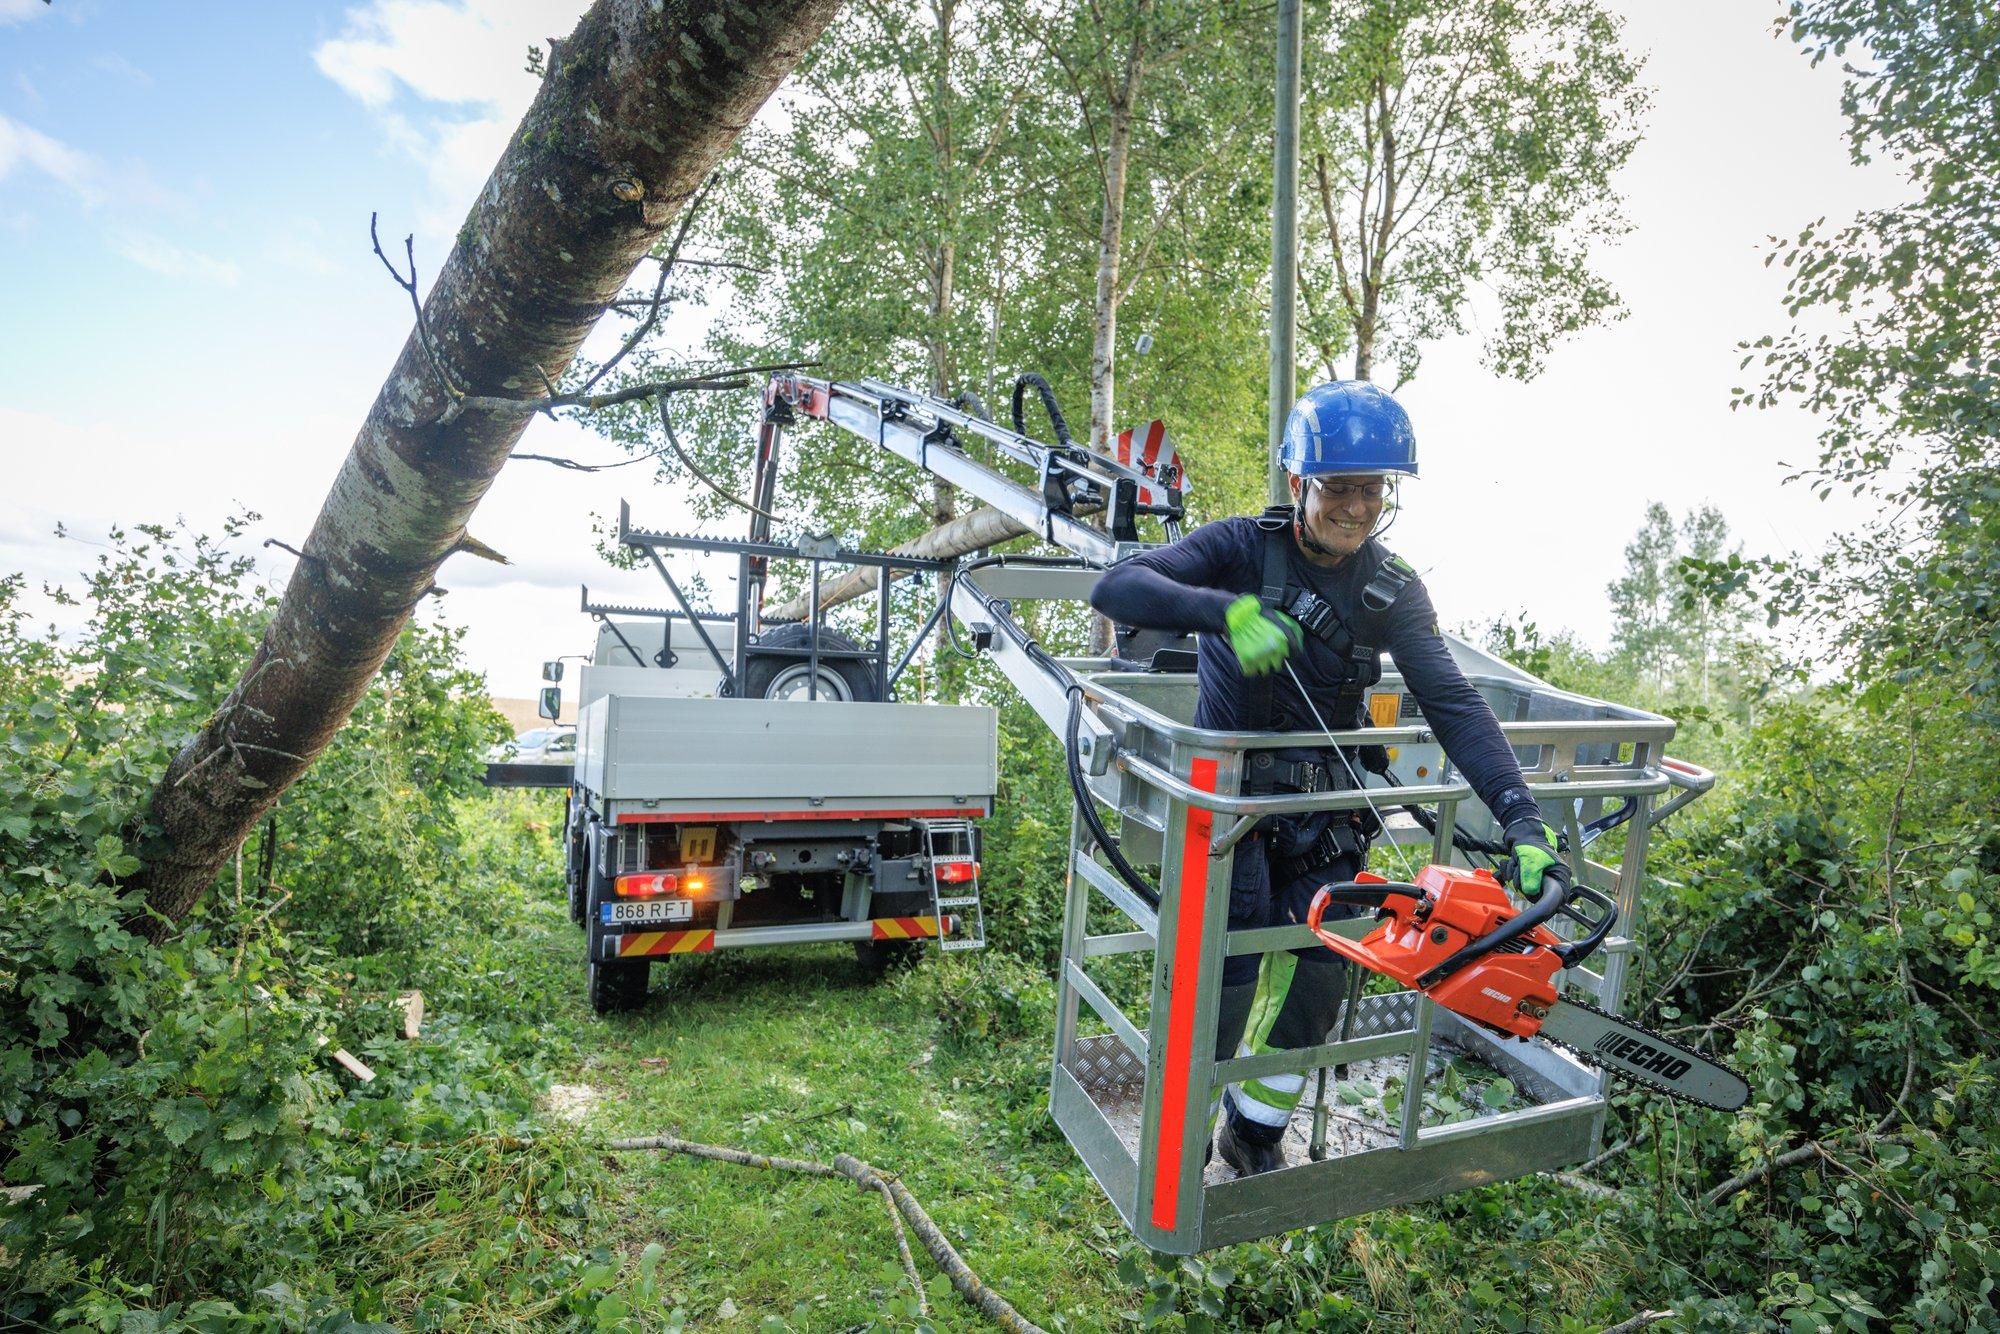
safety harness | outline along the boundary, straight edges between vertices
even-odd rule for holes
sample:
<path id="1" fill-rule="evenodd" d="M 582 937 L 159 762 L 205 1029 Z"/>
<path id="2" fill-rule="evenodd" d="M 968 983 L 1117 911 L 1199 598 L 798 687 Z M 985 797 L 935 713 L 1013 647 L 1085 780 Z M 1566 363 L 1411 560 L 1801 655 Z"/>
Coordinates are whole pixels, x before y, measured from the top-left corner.
<path id="1" fill-rule="evenodd" d="M 1294 506 L 1272 506 L 1254 521 L 1264 537 L 1263 567 L 1259 601 L 1268 610 L 1284 612 L 1329 648 L 1338 660 L 1340 683 L 1328 718 L 1338 727 L 1358 724 L 1365 692 L 1381 679 L 1378 645 L 1362 640 L 1336 608 L 1317 593 L 1292 579 L 1290 556 L 1296 514 Z M 1414 568 L 1393 553 L 1386 553 L 1361 591 L 1362 608 L 1376 617 L 1387 612 L 1408 585 L 1417 578 Z M 1254 730 L 1296 731 L 1311 720 L 1293 718 L 1275 699 L 1275 674 L 1252 679 L 1248 726 Z M 1318 787 L 1301 785 L 1301 790 L 1314 791 Z"/>
<path id="2" fill-rule="evenodd" d="M 1268 610 L 1284 612 L 1331 651 L 1338 662 L 1339 684 L 1326 719 L 1335 727 L 1351 727 L 1360 723 L 1365 692 L 1382 678 L 1377 644 L 1365 641 L 1333 605 L 1292 577 L 1290 557 L 1296 513 L 1293 506 L 1273 506 L 1255 520 L 1264 540 L 1260 603 Z M 1354 786 L 1347 767 L 1335 757 L 1298 759 L 1265 750 L 1254 752 L 1244 790 L 1252 794 L 1338 790 Z M 1311 845 L 1287 856 L 1274 850 L 1273 875 L 1286 879 L 1362 852 L 1377 830 L 1364 812 L 1352 817 L 1328 819 Z M 1386 553 L 1362 589 L 1361 604 L 1372 619 L 1386 613 L 1417 574 L 1402 558 Z M 1249 679 L 1249 727 L 1253 730 L 1292 731 L 1310 725 L 1310 719 L 1296 719 L 1276 700 L 1275 674 Z"/>

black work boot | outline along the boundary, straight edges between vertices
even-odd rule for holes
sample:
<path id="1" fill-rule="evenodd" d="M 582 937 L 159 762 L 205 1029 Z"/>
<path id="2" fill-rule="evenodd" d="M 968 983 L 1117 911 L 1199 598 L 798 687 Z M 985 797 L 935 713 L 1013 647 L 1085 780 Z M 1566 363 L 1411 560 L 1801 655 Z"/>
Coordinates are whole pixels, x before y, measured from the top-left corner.
<path id="1" fill-rule="evenodd" d="M 1283 1147 L 1284 1127 L 1264 1127 L 1236 1113 L 1231 1100 L 1225 1095 L 1225 1104 L 1214 1147 L 1241 1178 L 1288 1167 Z"/>

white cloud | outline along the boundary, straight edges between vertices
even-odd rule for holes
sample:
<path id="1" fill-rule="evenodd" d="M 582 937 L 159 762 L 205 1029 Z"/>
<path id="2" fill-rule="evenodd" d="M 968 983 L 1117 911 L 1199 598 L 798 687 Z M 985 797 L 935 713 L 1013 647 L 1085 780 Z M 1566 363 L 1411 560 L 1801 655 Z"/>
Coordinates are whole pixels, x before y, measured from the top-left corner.
<path id="1" fill-rule="evenodd" d="M 101 169 L 91 156 L 56 139 L 0 114 L 0 181 L 4 181 L 17 167 L 38 171 L 70 189 L 85 204 L 96 204 L 104 198 Z"/>
<path id="2" fill-rule="evenodd" d="M 187 249 L 153 235 L 125 228 L 115 228 L 107 233 L 107 242 L 115 253 L 151 271 L 166 277 L 191 279 L 234 287 L 241 277 L 239 266 L 232 261 L 220 260 Z"/>
<path id="3" fill-rule="evenodd" d="M 538 88 L 538 81 L 525 71 L 526 50 L 572 30 L 585 0 L 372 0 L 347 12 L 343 33 L 316 48 L 314 61 L 327 77 L 380 116 L 385 135 L 426 168 L 434 192 L 421 223 L 430 231 L 453 230 L 468 207 Z"/>
<path id="4" fill-rule="evenodd" d="M 153 77 L 123 56 L 116 53 L 106 52 L 93 57 L 90 63 L 92 67 L 100 72 L 111 75 L 139 88 L 148 89 L 154 85 Z"/>
<path id="5" fill-rule="evenodd" d="M 0 0 L 0 26 L 31 21 L 51 12 L 52 6 L 47 0 Z"/>

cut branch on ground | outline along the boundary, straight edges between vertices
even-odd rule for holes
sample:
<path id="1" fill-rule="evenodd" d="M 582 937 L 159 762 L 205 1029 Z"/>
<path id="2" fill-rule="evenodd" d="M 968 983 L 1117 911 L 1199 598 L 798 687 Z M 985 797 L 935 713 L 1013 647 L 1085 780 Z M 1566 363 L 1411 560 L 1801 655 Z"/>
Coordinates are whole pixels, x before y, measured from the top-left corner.
<path id="1" fill-rule="evenodd" d="M 993 1323 L 1010 1334 L 1044 1334 L 1040 1327 L 1030 1322 L 973 1272 L 924 1208 L 898 1178 L 848 1154 L 836 1154 L 832 1164 L 756 1154 L 724 1146 L 713 1146 L 664 1135 L 613 1140 L 606 1146 L 614 1151 L 658 1150 L 740 1165 L 850 1180 L 861 1188 L 883 1192 L 960 1294 Z M 913 1267 L 908 1271 L 914 1283 Z"/>

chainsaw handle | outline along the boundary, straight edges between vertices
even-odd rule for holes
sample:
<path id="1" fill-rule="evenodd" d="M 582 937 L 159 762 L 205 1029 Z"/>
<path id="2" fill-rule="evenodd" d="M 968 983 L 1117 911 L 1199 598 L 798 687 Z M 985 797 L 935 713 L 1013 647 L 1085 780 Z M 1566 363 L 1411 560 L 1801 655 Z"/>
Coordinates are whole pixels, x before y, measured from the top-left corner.
<path id="1" fill-rule="evenodd" d="M 1560 910 L 1561 914 L 1582 927 L 1585 933 L 1579 940 L 1556 945 L 1555 951 L 1565 967 L 1575 966 L 1595 952 L 1608 936 L 1620 915 L 1614 899 L 1602 892 L 1580 881 L 1570 886 L 1570 896 Z M 1581 911 L 1581 904 L 1591 904 L 1592 912 Z"/>
<path id="2" fill-rule="evenodd" d="M 1347 881 L 1343 882 L 1329 882 L 1316 891 L 1309 907 L 1306 925 L 1315 932 L 1319 932 L 1324 911 L 1330 903 L 1338 903 L 1380 907 L 1391 897 L 1405 897 L 1422 900 L 1426 893 L 1417 885 L 1399 882 L 1373 881 L 1361 882 Z"/>

